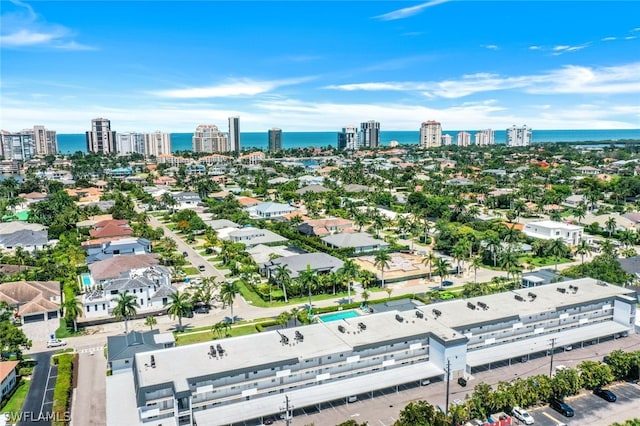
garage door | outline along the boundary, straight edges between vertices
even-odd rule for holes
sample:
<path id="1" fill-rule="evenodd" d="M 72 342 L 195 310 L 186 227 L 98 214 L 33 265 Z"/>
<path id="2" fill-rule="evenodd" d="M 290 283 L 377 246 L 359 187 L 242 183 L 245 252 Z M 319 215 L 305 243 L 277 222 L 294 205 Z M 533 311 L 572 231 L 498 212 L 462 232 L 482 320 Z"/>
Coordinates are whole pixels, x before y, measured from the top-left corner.
<path id="1" fill-rule="evenodd" d="M 43 312 L 42 314 L 37 314 L 26 316 L 23 317 L 23 323 L 31 323 L 40 321 L 44 321 L 45 317 Z"/>

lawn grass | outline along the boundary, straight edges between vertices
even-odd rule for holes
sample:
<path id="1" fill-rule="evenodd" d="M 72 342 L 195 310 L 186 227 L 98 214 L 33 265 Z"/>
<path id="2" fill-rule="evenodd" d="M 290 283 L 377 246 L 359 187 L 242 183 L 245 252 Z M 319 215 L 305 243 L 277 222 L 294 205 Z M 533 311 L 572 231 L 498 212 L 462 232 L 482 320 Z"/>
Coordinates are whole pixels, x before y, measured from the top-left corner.
<path id="1" fill-rule="evenodd" d="M 219 338 L 218 334 L 211 331 L 205 331 L 203 332 L 195 332 L 183 334 L 175 334 L 176 338 L 176 346 L 179 346 L 209 341 Z M 257 333 L 257 331 L 254 324 L 247 324 L 249 325 L 233 326 L 227 333 L 227 337 L 234 337 Z M 211 326 L 206 328 L 210 330 Z"/>
<path id="2" fill-rule="evenodd" d="M 0 407 L 3 413 L 20 413 L 27 395 L 30 385 L 30 380 L 21 379 L 18 384 L 16 389 L 12 396 L 3 407 Z"/>
<path id="3" fill-rule="evenodd" d="M 198 275 L 199 273 L 198 269 L 190 266 L 191 267 L 183 267 L 182 270 L 188 275 Z"/>

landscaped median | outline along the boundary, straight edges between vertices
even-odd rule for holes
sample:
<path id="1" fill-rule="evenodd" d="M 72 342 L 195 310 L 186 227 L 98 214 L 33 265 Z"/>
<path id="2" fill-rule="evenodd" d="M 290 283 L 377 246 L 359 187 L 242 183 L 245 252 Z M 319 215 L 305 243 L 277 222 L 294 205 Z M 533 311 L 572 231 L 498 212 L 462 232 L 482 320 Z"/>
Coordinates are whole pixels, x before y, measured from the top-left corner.
<path id="1" fill-rule="evenodd" d="M 70 419 L 71 399 L 73 387 L 73 377 L 77 361 L 77 354 L 73 353 L 63 353 L 52 358 L 52 362 L 58 366 L 57 378 L 54 390 L 52 415 L 53 419 L 52 426 L 64 426 L 69 424 Z"/>

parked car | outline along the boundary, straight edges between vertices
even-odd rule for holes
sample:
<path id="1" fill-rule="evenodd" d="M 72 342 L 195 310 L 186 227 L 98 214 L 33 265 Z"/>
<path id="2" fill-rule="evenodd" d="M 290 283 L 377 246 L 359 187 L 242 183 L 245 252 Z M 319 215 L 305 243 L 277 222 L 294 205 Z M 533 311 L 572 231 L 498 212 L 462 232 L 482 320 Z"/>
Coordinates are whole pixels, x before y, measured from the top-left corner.
<path id="1" fill-rule="evenodd" d="M 467 384 L 467 380 L 463 377 L 459 377 L 457 381 L 457 382 L 460 386 L 465 387 Z"/>
<path id="2" fill-rule="evenodd" d="M 200 272 L 204 272 L 205 271 L 205 267 L 204 265 L 200 265 L 199 264 L 198 269 Z"/>
<path id="3" fill-rule="evenodd" d="M 608 390 L 600 388 L 597 388 L 592 392 L 596 395 L 609 402 L 615 402 L 617 399 L 616 395 L 612 392 Z"/>
<path id="4" fill-rule="evenodd" d="M 534 424 L 534 418 L 525 410 L 519 407 L 514 407 L 512 411 L 512 415 L 517 419 L 524 423 L 526 425 L 530 425 Z"/>
<path id="5" fill-rule="evenodd" d="M 550 407 L 555 410 L 557 411 L 566 417 L 573 417 L 574 415 L 574 410 L 567 404 L 562 400 L 560 399 L 552 399 L 550 403 Z"/>
<path id="6" fill-rule="evenodd" d="M 47 344 L 47 348 L 59 347 L 64 346 L 67 344 L 66 342 L 60 339 L 54 339 L 56 338 L 48 340 Z"/>
<path id="7" fill-rule="evenodd" d="M 194 312 L 200 314 L 208 314 L 210 311 L 209 307 L 208 307 L 205 305 L 199 305 L 201 306 L 196 306 L 193 311 Z"/>
<path id="8" fill-rule="evenodd" d="M 188 257 L 188 252 L 184 251 L 183 250 L 182 254 L 184 257 Z"/>
<path id="9" fill-rule="evenodd" d="M 442 282 L 442 286 L 444 287 L 448 286 L 452 286 L 454 285 L 453 281 L 445 280 Z"/>

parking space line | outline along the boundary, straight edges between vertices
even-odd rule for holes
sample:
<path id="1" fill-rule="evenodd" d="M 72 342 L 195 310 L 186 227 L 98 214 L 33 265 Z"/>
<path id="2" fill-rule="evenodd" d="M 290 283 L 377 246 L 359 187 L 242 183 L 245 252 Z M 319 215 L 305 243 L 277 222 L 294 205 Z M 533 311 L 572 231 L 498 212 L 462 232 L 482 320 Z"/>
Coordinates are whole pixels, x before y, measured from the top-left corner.
<path id="1" fill-rule="evenodd" d="M 562 423 L 562 422 L 551 415 L 545 412 L 541 413 L 553 421 L 558 424 Z"/>
<path id="2" fill-rule="evenodd" d="M 49 370 L 47 376 L 47 378 L 45 390 L 43 393 L 43 401 L 42 399 L 40 414 L 44 413 L 43 412 L 43 409 L 45 404 L 45 400 L 47 396 L 47 394 L 49 382 L 51 375 L 51 371 L 53 367 L 50 363 Z"/>

